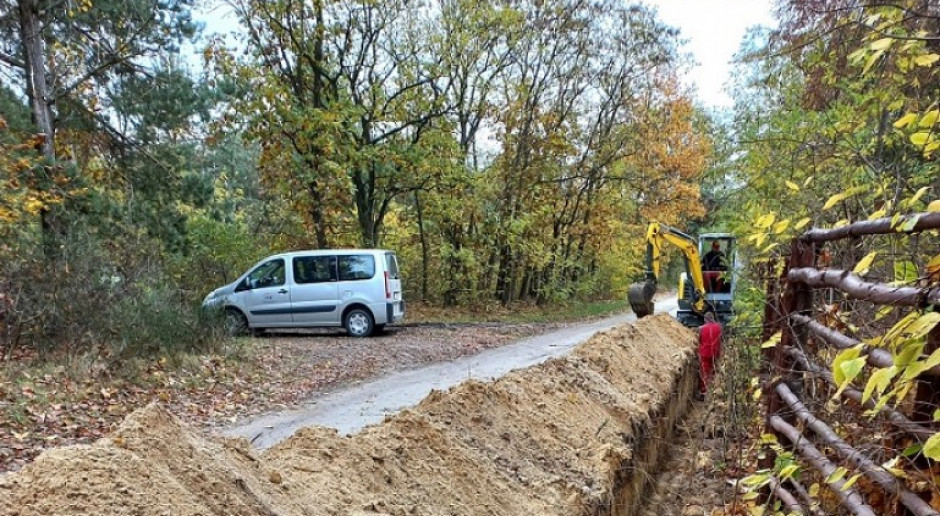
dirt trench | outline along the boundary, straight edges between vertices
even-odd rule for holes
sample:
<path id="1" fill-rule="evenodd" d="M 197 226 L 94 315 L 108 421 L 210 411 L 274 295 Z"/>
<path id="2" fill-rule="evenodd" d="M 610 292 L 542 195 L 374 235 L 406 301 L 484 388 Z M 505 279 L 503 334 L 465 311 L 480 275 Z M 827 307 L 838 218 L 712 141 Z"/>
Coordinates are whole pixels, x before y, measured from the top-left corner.
<path id="1" fill-rule="evenodd" d="M 596 335 L 567 356 L 512 373 L 493 382 L 468 381 L 445 392 L 435 391 L 417 406 L 346 438 L 322 426 L 306 428 L 261 454 L 245 440 L 213 437 L 183 424 L 156 404 L 131 414 L 114 434 L 93 444 L 49 450 L 21 471 L 0 476 L 0 514 L 7 515 L 410 515 L 594 515 L 633 516 L 644 505 L 647 486 L 664 456 L 675 425 L 687 408 L 696 382 L 694 334 L 664 314 Z"/>

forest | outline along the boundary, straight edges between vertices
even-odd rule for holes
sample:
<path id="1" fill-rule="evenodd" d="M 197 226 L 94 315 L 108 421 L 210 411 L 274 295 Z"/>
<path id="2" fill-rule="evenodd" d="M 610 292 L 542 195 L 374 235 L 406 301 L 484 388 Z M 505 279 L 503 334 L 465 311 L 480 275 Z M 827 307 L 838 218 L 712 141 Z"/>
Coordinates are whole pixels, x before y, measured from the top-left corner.
<path id="1" fill-rule="evenodd" d="M 119 354 L 200 345 L 198 301 L 210 290 L 231 280 L 257 259 L 280 250 L 341 247 L 391 248 L 399 253 L 409 298 L 441 306 L 562 302 L 575 299 L 622 297 L 626 284 L 642 269 L 642 228 L 651 216 L 676 225 L 705 214 L 699 187 L 712 155 L 711 124 L 679 77 L 686 65 L 677 31 L 662 24 L 651 9 L 608 1 L 561 0 L 546 2 L 404 1 L 235 1 L 229 5 L 241 24 L 236 38 L 202 37 L 192 2 L 159 0 L 56 2 L 29 0 L 0 4 L 0 96 L 3 195 L 0 199 L 0 275 L 6 346 L 104 346 Z"/>
<path id="2" fill-rule="evenodd" d="M 281 250 L 345 247 L 387 247 L 399 253 L 408 298 L 435 306 L 542 305 L 623 297 L 627 285 L 642 273 L 643 229 L 651 219 L 684 228 L 734 231 L 755 266 L 800 229 L 923 210 L 937 194 L 938 10 L 931 3 L 781 1 L 776 4 L 777 28 L 753 28 L 738 53 L 731 111 L 702 107 L 683 77 L 691 64 L 680 33 L 660 21 L 654 8 L 608 0 L 478 1 L 234 0 L 227 5 L 239 22 L 234 35 L 204 34 L 190 0 L 79 1 L 7 0 L 0 4 L 0 182 L 0 299 L 4 353 L 19 346 L 73 350 L 102 349 L 116 356 L 206 345 L 198 303 L 210 289 L 230 281 L 257 259 Z M 911 267 L 918 268 L 931 256 L 912 256 Z"/>

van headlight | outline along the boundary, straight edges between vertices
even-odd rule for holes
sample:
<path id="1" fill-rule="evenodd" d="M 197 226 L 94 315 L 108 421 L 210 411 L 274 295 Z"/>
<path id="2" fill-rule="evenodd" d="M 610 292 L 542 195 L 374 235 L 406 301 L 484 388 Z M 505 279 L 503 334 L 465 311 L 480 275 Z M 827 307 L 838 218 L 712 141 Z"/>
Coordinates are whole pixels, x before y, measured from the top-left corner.
<path id="1" fill-rule="evenodd" d="M 211 307 L 217 305 L 220 301 L 222 296 L 221 295 L 223 289 L 219 288 L 209 293 L 204 299 L 202 305 L 205 307 Z"/>

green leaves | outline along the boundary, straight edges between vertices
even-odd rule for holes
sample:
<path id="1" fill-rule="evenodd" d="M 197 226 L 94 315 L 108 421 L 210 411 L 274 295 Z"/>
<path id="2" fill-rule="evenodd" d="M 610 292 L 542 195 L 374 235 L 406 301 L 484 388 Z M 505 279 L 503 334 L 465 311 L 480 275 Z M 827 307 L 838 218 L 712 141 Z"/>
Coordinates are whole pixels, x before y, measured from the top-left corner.
<path id="1" fill-rule="evenodd" d="M 897 374 L 900 369 L 896 366 L 892 366 L 888 368 L 878 369 L 872 373 L 863 392 L 862 403 L 866 403 L 871 398 L 872 394 L 878 394 L 879 396 L 885 392 L 889 386 L 891 381 Z"/>
<path id="2" fill-rule="evenodd" d="M 864 346 L 860 345 L 840 352 L 834 359 L 832 365 L 832 371 L 834 379 L 839 388 L 835 396 L 838 397 L 841 393 L 858 375 L 862 370 L 866 362 L 866 357 L 860 356 Z"/>

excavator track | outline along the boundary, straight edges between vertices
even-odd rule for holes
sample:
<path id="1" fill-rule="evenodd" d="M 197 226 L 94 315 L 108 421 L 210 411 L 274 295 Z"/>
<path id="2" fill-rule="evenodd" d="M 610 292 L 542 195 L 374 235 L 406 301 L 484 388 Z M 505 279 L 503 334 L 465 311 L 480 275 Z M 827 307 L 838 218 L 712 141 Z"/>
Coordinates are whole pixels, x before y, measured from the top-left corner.
<path id="1" fill-rule="evenodd" d="M 633 311 L 636 315 L 638 319 L 653 314 L 654 310 L 653 298 L 656 291 L 656 281 L 648 280 L 643 282 L 635 283 L 628 288 L 628 300 Z"/>

